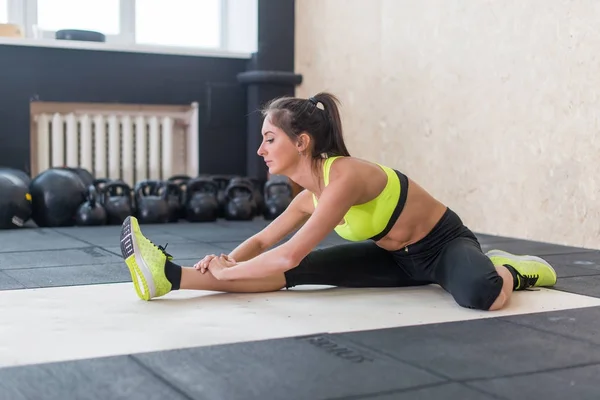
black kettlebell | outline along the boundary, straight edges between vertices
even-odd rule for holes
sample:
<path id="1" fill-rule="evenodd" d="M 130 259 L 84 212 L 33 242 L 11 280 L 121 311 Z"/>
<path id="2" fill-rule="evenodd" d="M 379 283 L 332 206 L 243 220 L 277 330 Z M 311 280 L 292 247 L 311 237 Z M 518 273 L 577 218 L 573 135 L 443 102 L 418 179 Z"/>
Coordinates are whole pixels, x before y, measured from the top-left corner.
<path id="1" fill-rule="evenodd" d="M 255 216 L 262 215 L 264 210 L 264 197 L 262 191 L 263 185 L 264 187 L 263 181 L 257 178 L 249 178 L 253 185 L 254 191 L 253 195 L 255 206 Z"/>
<path id="2" fill-rule="evenodd" d="M 187 182 L 187 200 L 185 208 L 186 212 L 186 219 L 191 222 L 209 222 L 216 221 L 219 215 L 218 191 L 218 187 L 216 182 L 209 178 L 198 177 Z"/>
<path id="3" fill-rule="evenodd" d="M 265 204 L 263 214 L 264 218 L 268 220 L 273 220 L 283 213 L 292 201 L 292 189 L 290 184 L 284 181 L 269 180 L 265 185 L 264 194 L 265 192 Z"/>
<path id="4" fill-rule="evenodd" d="M 226 204 L 227 204 L 226 196 L 226 192 L 227 186 L 231 178 L 231 177 L 224 175 L 214 175 L 210 178 L 217 184 L 218 190 L 217 198 L 219 206 L 219 217 L 224 217 Z"/>
<path id="5" fill-rule="evenodd" d="M 167 182 L 175 184 L 179 189 L 179 199 L 178 218 L 185 219 L 186 217 L 186 213 L 185 208 L 186 202 L 187 182 L 192 178 L 187 175 L 175 175 L 169 178 L 168 178 Z"/>
<path id="6" fill-rule="evenodd" d="M 134 191 L 135 203 L 137 207 L 136 216 L 140 224 L 152 224 L 165 223 L 169 222 L 169 205 L 167 199 L 167 193 L 166 182 L 154 180 L 142 180 L 136 184 Z"/>
<path id="7" fill-rule="evenodd" d="M 133 214 L 133 206 L 131 194 L 131 189 L 129 185 L 122 181 L 112 181 L 103 186 L 101 190 L 102 204 L 106 211 L 107 215 L 107 224 L 112 225 L 121 225 L 127 217 Z"/>
<path id="8" fill-rule="evenodd" d="M 168 205 L 169 211 L 168 222 L 176 222 L 179 220 L 180 216 L 182 190 L 181 187 L 174 182 L 167 181 L 165 184 L 166 198 Z"/>
<path id="9" fill-rule="evenodd" d="M 225 219 L 230 220 L 251 220 L 254 216 L 255 205 L 253 197 L 254 189 L 252 183 L 242 178 L 233 178 L 230 181 L 225 191 L 225 201 L 226 203 L 224 213 Z"/>
<path id="10" fill-rule="evenodd" d="M 75 218 L 77 226 L 97 226 L 106 224 L 107 220 L 107 213 L 104 207 L 100 204 L 98 195 L 94 185 L 90 185 L 88 188 L 87 200 L 79 207 Z"/>
<path id="11" fill-rule="evenodd" d="M 104 189 L 108 183 L 109 183 L 113 180 L 106 178 L 96 178 L 98 179 L 94 179 L 93 183 L 92 183 L 96 190 L 97 191 L 99 200 L 102 201 L 102 197 L 101 195 L 104 191 Z"/>

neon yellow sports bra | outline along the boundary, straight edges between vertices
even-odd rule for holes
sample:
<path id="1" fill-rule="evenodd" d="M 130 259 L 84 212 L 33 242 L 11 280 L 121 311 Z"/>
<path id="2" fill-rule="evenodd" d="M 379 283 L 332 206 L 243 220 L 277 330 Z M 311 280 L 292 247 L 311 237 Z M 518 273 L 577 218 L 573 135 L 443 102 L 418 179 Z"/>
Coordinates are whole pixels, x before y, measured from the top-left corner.
<path id="1" fill-rule="evenodd" d="M 401 188 L 400 180 L 395 170 L 385 166 L 378 164 L 386 173 L 388 178 L 386 186 L 378 196 L 368 202 L 361 204 L 352 206 L 345 215 L 343 224 L 336 226 L 335 230 L 338 235 L 347 240 L 352 241 L 361 241 L 373 238 L 379 234 L 385 229 L 393 215 L 400 198 Z M 329 175 L 331 166 L 334 161 L 341 156 L 327 158 L 323 166 L 324 172 L 324 181 L 326 187 L 329 182 Z M 316 208 L 318 202 L 316 197 L 313 193 L 313 202 Z"/>

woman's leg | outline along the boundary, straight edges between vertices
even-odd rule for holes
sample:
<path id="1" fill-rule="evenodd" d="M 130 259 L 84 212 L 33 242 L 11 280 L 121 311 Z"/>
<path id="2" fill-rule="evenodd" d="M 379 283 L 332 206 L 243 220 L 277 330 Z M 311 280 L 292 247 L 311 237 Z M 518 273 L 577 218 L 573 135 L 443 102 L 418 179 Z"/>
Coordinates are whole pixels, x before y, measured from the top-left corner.
<path id="1" fill-rule="evenodd" d="M 475 238 L 462 236 L 454 239 L 447 244 L 441 252 L 436 263 L 433 267 L 432 274 L 435 281 L 451 294 L 459 305 L 468 308 L 493 311 L 500 309 L 507 305 L 514 290 L 524 290 L 533 286 L 553 286 L 556 281 L 556 275 L 552 267 L 545 261 L 537 257 L 517 256 L 504 252 L 484 254 Z"/>
<path id="2" fill-rule="evenodd" d="M 381 248 L 371 241 L 365 241 L 338 245 L 327 248 L 314 250 L 295 268 L 285 273 L 286 283 L 287 288 L 302 285 L 326 285 L 357 288 L 362 287 L 399 287 L 423 285 L 433 283 L 429 281 L 418 281 L 411 278 L 406 273 L 396 262 L 391 252 Z"/>
<path id="3" fill-rule="evenodd" d="M 506 305 L 512 293 L 513 281 L 512 276 L 504 266 L 496 268 L 490 259 L 482 253 L 476 240 L 469 237 L 457 237 L 446 244 L 438 256 L 437 260 L 432 266 L 432 275 L 436 282 L 452 295 L 457 303 L 463 307 L 482 310 L 494 310 Z"/>
<path id="4" fill-rule="evenodd" d="M 210 290 L 230 292 L 262 292 L 279 290 L 285 287 L 289 288 L 300 285 L 327 285 L 343 287 L 395 287 L 419 285 L 427 283 L 412 281 L 395 262 L 390 253 L 371 242 L 359 242 L 332 246 L 327 248 L 314 250 L 302 260 L 298 266 L 284 273 L 261 279 L 232 281 L 218 281 L 209 273 L 203 274 L 193 268 L 183 267 L 180 288 L 196 290 Z"/>
<path id="5" fill-rule="evenodd" d="M 427 284 L 431 282 L 418 282 L 410 278 L 396 263 L 391 253 L 379 247 L 373 242 L 350 243 L 312 251 L 299 265 L 283 274 L 278 274 L 267 278 L 259 279 L 228 281 L 219 281 L 209 273 L 204 274 L 191 267 L 181 267 L 173 263 L 169 254 L 162 248 L 156 245 L 143 235 L 136 218 L 128 218 L 123 225 L 121 233 L 121 252 L 130 272 L 138 296 L 144 300 L 162 296 L 173 290 L 182 289 L 221 291 L 226 292 L 268 292 L 305 284 L 329 285 L 351 287 L 395 287 Z"/>
<path id="6" fill-rule="evenodd" d="M 268 292 L 280 290 L 287 284 L 283 273 L 259 279 L 251 279 L 231 281 L 221 281 L 216 279 L 209 271 L 202 273 L 198 270 L 192 267 L 182 267 L 180 285 L 179 289 L 219 291 L 226 292 L 247 293 Z"/>

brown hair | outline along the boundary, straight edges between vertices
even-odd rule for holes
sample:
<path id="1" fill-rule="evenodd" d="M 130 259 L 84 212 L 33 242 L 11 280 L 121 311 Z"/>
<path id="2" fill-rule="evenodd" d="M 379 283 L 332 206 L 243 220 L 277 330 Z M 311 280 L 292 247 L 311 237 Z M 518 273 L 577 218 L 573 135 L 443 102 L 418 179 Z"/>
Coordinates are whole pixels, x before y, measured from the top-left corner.
<path id="1" fill-rule="evenodd" d="M 272 124 L 283 130 L 292 141 L 296 142 L 300 134 L 305 132 L 311 136 L 312 140 L 311 155 L 312 161 L 316 163 L 323 155 L 329 156 L 350 156 L 343 139 L 342 125 L 338 108 L 339 100 L 333 94 L 323 92 L 307 99 L 288 97 L 276 98 L 267 103 L 261 111 L 264 117 L 269 116 Z"/>

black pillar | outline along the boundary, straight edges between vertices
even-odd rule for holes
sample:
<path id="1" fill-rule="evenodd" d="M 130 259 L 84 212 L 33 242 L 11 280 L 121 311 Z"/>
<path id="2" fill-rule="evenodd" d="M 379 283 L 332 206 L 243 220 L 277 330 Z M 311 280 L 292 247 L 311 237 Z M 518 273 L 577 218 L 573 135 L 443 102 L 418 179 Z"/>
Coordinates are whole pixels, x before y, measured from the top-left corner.
<path id="1" fill-rule="evenodd" d="M 295 86 L 301 83 L 302 76 L 294 73 L 294 44 L 295 0 L 258 0 L 258 50 L 249 62 L 247 71 L 238 75 L 238 81 L 247 86 L 247 167 L 246 176 L 264 181 L 267 177 L 267 169 L 262 159 L 256 153 L 262 141 L 261 133 L 262 117 L 259 110 L 265 103 L 274 98 L 284 96 L 293 96 L 295 92 Z"/>

